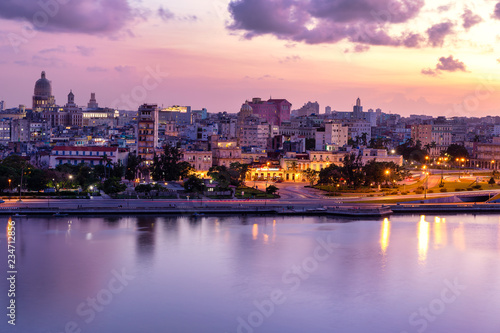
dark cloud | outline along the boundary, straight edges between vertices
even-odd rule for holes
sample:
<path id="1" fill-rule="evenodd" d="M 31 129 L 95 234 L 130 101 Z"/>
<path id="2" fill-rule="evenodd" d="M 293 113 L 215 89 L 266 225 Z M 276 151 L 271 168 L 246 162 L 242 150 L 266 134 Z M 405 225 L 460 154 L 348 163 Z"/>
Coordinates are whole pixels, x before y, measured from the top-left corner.
<path id="1" fill-rule="evenodd" d="M 312 44 L 327 43 L 334 43 L 347 38 L 352 42 L 371 45 L 386 45 L 415 47 L 415 37 L 406 44 L 406 38 L 412 33 L 407 33 L 402 36 L 390 36 L 388 30 L 392 24 L 404 23 L 413 18 L 419 13 L 424 4 L 424 0 L 316 0 L 304 1 L 282 0 L 232 0 L 229 4 L 229 11 L 234 21 L 227 27 L 232 30 L 239 30 L 244 31 L 244 37 L 248 39 L 261 35 L 271 34 L 281 39 Z"/>
<path id="2" fill-rule="evenodd" d="M 443 57 L 439 58 L 439 61 L 437 65 L 436 64 L 436 69 L 442 71 L 447 71 L 451 72 L 460 71 L 466 72 L 466 68 L 465 64 L 457 59 L 454 59 L 452 55 L 448 56 L 450 57 Z"/>
<path id="3" fill-rule="evenodd" d="M 480 23 L 484 20 L 479 15 L 475 14 L 469 9 L 465 9 L 463 14 L 462 15 L 463 23 L 463 27 L 467 30 L 468 30 L 475 25 Z"/>
<path id="4" fill-rule="evenodd" d="M 31 23 L 36 30 L 55 32 L 100 33 L 108 33 L 118 31 L 133 19 L 133 15 L 132 10 L 127 0 L 85 1 L 45 1 L 23 0 L 0 0 L 0 17 L 6 19 L 11 19 L 15 20 L 24 19 Z"/>
<path id="5" fill-rule="evenodd" d="M 421 73 L 425 75 L 436 76 L 443 72 L 454 72 L 458 71 L 467 72 L 466 66 L 463 62 L 456 59 L 451 55 L 447 57 L 443 57 L 439 58 L 438 62 L 435 69 L 428 68 L 423 70 L 422 68 Z"/>
<path id="6" fill-rule="evenodd" d="M 432 27 L 427 30 L 428 37 L 429 43 L 430 44 L 434 47 L 439 47 L 443 45 L 445 37 L 448 35 L 453 33 L 453 30 L 454 24 L 448 21 L 449 22 L 445 22 L 433 25 Z"/>
<path id="7" fill-rule="evenodd" d="M 494 14 L 494 18 L 499 19 L 500 19 L 500 2 L 499 2 L 495 5 Z"/>

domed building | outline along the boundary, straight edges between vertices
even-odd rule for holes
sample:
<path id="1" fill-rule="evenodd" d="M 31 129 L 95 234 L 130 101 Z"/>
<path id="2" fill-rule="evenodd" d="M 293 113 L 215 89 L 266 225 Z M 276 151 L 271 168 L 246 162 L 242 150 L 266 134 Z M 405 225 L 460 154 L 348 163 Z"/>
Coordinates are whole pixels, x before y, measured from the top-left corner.
<path id="1" fill-rule="evenodd" d="M 237 125 L 240 126 L 243 124 L 245 119 L 253 115 L 253 111 L 252 107 L 248 104 L 248 101 L 246 101 L 242 106 L 237 116 Z"/>
<path id="2" fill-rule="evenodd" d="M 37 80 L 35 85 L 33 99 L 33 111 L 40 111 L 43 109 L 55 106 L 55 99 L 52 94 L 52 90 L 51 83 L 46 77 L 45 70 L 41 74 L 41 79 Z"/>

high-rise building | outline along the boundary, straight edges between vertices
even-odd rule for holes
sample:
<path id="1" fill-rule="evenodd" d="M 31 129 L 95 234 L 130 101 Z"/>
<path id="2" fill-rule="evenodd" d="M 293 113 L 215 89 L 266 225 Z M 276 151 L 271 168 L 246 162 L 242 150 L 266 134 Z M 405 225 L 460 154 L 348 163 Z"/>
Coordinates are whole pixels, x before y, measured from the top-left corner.
<path id="1" fill-rule="evenodd" d="M 33 111 L 38 112 L 51 107 L 55 107 L 55 99 L 52 93 L 52 88 L 51 83 L 46 77 L 45 70 L 41 74 L 41 79 L 37 80 L 35 85 L 33 99 Z"/>
<path id="2" fill-rule="evenodd" d="M 356 104 L 353 108 L 353 118 L 358 119 L 363 119 L 363 108 L 361 105 L 361 103 L 360 98 L 357 98 Z"/>
<path id="3" fill-rule="evenodd" d="M 253 98 L 251 102 L 246 102 L 252 109 L 252 114 L 266 120 L 269 124 L 276 125 L 280 126 L 282 122 L 290 120 L 290 116 L 291 108 L 292 104 L 285 99 L 270 99 L 267 101 L 262 101 L 261 98 Z"/>
<path id="4" fill-rule="evenodd" d="M 155 151 L 158 143 L 159 110 L 157 104 L 143 104 L 138 111 L 137 140 L 137 155 L 141 157 L 146 165 L 152 164 Z"/>

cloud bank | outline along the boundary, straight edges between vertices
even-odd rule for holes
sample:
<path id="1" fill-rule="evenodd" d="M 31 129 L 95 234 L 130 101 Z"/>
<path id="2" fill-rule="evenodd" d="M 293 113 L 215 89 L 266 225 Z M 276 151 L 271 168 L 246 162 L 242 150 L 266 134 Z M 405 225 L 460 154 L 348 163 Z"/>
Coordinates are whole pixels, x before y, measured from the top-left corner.
<path id="1" fill-rule="evenodd" d="M 229 11 L 234 21 L 227 26 L 231 30 L 244 31 L 244 37 L 250 39 L 256 36 L 269 34 L 281 39 L 311 44 L 332 43 L 347 39 L 353 42 L 371 45 L 384 45 L 414 47 L 418 47 L 422 39 L 420 35 L 408 31 L 398 36 L 393 36 L 389 34 L 390 26 L 407 22 L 417 16 L 424 4 L 424 0 L 314 0 L 306 1 L 284 0 L 232 0 L 229 5 Z"/>
<path id="2" fill-rule="evenodd" d="M 48 1 L 19 0 L 0 0 L 0 18 L 14 20 L 26 20 L 31 23 L 36 30 L 52 32 L 71 32 L 92 34 L 95 33 L 111 33 L 119 30 L 132 20 L 134 16 L 133 11 L 127 0 L 85 1 L 56 0 Z"/>

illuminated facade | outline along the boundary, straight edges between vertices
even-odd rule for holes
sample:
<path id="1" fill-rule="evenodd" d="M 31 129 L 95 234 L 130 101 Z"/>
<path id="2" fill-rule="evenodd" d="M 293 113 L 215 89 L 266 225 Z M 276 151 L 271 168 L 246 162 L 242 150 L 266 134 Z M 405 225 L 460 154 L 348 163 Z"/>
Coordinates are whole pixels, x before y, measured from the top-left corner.
<path id="1" fill-rule="evenodd" d="M 154 153 L 158 143 L 159 110 L 157 105 L 144 104 L 139 108 L 138 113 L 137 136 L 137 154 L 142 158 L 147 166 L 153 162 Z"/>
<path id="2" fill-rule="evenodd" d="M 33 111 L 38 112 L 42 111 L 43 109 L 50 108 L 55 106 L 55 99 L 52 94 L 52 90 L 51 83 L 46 77 L 45 70 L 41 74 L 41 79 L 37 80 L 35 85 L 33 99 Z"/>

